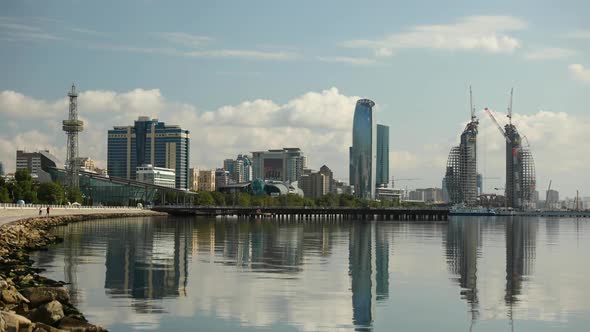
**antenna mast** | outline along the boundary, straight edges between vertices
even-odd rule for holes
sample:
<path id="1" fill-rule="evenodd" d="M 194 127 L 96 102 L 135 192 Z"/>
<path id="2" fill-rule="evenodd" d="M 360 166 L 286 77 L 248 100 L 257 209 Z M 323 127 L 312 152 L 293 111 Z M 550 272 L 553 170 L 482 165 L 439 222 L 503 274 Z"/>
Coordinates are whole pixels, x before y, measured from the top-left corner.
<path id="1" fill-rule="evenodd" d="M 471 121 L 474 122 L 475 122 L 476 118 L 475 113 L 475 109 L 473 105 L 472 93 L 472 89 L 470 85 L 469 89 L 470 95 L 470 103 Z"/>
<path id="2" fill-rule="evenodd" d="M 510 100 L 509 104 L 507 118 L 508 116 L 509 122 L 510 127 L 512 124 L 511 119 L 512 121 L 512 114 L 513 96 L 513 88 L 511 88 L 510 96 Z"/>

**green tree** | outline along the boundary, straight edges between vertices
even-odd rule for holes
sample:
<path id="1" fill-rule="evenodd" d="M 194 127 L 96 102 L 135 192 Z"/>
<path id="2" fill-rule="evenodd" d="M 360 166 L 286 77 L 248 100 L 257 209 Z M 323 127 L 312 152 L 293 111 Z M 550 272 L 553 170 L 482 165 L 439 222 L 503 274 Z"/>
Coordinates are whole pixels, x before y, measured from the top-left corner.
<path id="1" fill-rule="evenodd" d="M 7 187 L 2 186 L 1 188 L 0 186 L 0 203 L 9 203 L 12 201 Z"/>
<path id="2" fill-rule="evenodd" d="M 17 183 L 23 182 L 27 182 L 25 181 L 31 182 L 32 180 L 32 178 L 28 170 L 29 169 L 20 169 L 16 171 L 14 176 Z"/>
<path id="3" fill-rule="evenodd" d="M 224 195 L 220 192 L 214 191 L 216 192 L 211 192 L 211 194 L 215 202 L 215 205 L 220 206 L 225 206 L 225 204 L 226 204 Z"/>
<path id="4" fill-rule="evenodd" d="M 238 201 L 239 206 L 246 207 L 250 206 L 251 202 L 251 195 L 247 193 L 240 193 L 239 192 Z"/>
<path id="5" fill-rule="evenodd" d="M 67 191 L 67 200 L 71 203 L 77 202 L 80 203 L 83 201 L 82 193 L 79 188 L 68 188 Z"/>
<path id="6" fill-rule="evenodd" d="M 196 202 L 197 205 L 214 205 L 215 203 L 215 201 L 212 195 L 211 196 L 211 192 L 204 191 L 200 191 L 199 193 L 198 191 Z"/>
<path id="7" fill-rule="evenodd" d="M 64 199 L 64 190 L 62 186 L 58 183 L 54 182 L 48 182 L 40 184 L 39 188 L 37 192 L 37 196 L 40 202 L 46 204 L 61 204 Z"/>

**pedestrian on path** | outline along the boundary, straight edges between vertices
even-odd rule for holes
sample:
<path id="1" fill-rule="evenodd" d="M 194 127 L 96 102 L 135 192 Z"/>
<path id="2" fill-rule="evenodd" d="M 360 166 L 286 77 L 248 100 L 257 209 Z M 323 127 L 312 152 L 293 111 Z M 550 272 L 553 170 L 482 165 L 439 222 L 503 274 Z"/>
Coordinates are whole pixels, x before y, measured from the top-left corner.
<path id="1" fill-rule="evenodd" d="M 46 213 L 47 216 L 49 216 L 50 212 L 50 208 L 51 207 L 47 206 Z"/>
<path id="2" fill-rule="evenodd" d="M 43 208 L 39 207 L 39 216 L 43 215 L 42 214 L 42 209 Z"/>

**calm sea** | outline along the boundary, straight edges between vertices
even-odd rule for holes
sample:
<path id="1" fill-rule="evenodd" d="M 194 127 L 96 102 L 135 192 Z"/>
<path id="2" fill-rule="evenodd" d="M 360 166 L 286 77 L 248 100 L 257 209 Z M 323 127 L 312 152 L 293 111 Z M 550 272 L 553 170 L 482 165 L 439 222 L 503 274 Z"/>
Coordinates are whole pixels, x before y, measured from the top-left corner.
<path id="1" fill-rule="evenodd" d="M 90 321 L 114 331 L 150 330 L 172 331 L 447 331 L 587 331 L 590 327 L 590 287 L 586 287 L 589 274 L 590 220 L 505 217 L 458 217 L 444 223 L 414 222 L 316 222 L 240 221 L 229 219 L 151 217 L 80 222 L 55 229 L 66 240 L 48 251 L 35 253 L 33 258 L 49 277 L 67 282 L 74 301 Z"/>

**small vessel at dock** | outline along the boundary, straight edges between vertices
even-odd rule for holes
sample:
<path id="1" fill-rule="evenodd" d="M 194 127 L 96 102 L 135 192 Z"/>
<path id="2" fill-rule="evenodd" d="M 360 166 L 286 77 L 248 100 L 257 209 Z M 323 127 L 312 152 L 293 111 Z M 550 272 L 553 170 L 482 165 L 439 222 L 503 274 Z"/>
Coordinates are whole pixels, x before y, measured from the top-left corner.
<path id="1" fill-rule="evenodd" d="M 456 206 L 452 207 L 449 211 L 449 216 L 496 216 L 497 212 L 493 209 L 479 206 L 475 207 L 470 207 L 462 205 L 460 206 Z"/>

